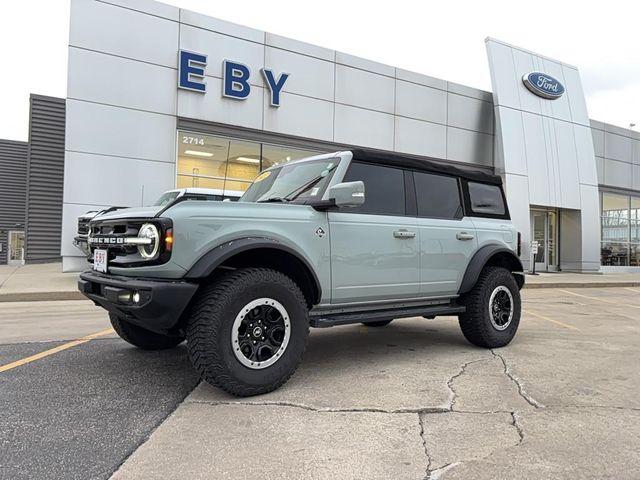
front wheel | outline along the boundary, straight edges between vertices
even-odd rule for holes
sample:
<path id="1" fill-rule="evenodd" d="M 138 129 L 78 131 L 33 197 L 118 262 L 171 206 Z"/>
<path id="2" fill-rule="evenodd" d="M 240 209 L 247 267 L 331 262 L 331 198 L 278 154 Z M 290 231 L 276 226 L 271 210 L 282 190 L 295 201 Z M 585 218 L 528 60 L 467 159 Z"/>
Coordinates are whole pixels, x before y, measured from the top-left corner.
<path id="1" fill-rule="evenodd" d="M 299 287 L 287 276 L 274 270 L 261 268 L 246 268 L 233 271 L 204 287 L 194 303 L 187 326 L 187 340 L 189 355 L 194 366 L 204 380 L 234 395 L 247 396 L 267 393 L 281 386 L 292 376 L 302 359 L 306 346 L 309 330 L 308 307 Z"/>
<path id="2" fill-rule="evenodd" d="M 499 267 L 486 267 L 481 273 L 479 278 L 473 289 L 462 297 L 461 301 L 466 307 L 466 312 L 459 315 L 459 322 L 462 332 L 467 340 L 474 345 L 487 348 L 496 348 L 505 346 L 513 339 L 518 328 L 521 314 L 521 301 L 520 292 L 512 273 L 506 269 Z"/>
<path id="3" fill-rule="evenodd" d="M 146 350 L 160 350 L 172 348 L 176 346 L 184 341 L 184 337 L 178 336 L 169 336 L 153 332 L 137 326 L 111 313 L 109 315 L 112 326 L 117 334 L 125 341 L 139 348 Z"/>

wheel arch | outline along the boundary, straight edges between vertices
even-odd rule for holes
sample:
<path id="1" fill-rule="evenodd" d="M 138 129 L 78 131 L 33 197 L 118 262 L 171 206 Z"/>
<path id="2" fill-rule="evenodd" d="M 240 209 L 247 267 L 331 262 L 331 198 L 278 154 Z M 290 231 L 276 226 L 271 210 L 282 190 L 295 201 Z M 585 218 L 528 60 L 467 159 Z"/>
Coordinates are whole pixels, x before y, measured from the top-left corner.
<path id="1" fill-rule="evenodd" d="M 521 262 L 517 255 L 510 249 L 501 245 L 492 244 L 481 247 L 474 255 L 468 265 L 462 280 L 458 293 L 463 294 L 468 292 L 473 288 L 477 281 L 483 268 L 487 266 L 499 266 L 507 269 L 511 272 L 516 273 L 514 276 L 519 288 L 522 288 L 524 284 L 524 270 Z"/>
<path id="2" fill-rule="evenodd" d="M 188 271 L 185 278 L 195 280 L 201 280 L 209 278 L 222 268 L 262 267 L 275 269 L 285 274 L 298 284 L 310 308 L 320 302 L 322 295 L 321 284 L 315 271 L 308 260 L 300 253 L 291 247 L 271 238 L 264 238 L 248 237 L 230 241 L 214 248 L 202 256 Z"/>

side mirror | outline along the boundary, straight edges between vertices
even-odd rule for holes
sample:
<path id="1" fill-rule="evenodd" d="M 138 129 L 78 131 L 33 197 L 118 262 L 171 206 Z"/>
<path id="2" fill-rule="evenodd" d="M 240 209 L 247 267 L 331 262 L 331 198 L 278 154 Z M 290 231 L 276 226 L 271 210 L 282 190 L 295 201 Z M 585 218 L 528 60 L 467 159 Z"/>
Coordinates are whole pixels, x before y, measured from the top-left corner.
<path id="1" fill-rule="evenodd" d="M 362 205 L 365 201 L 365 187 L 363 181 L 355 181 L 353 182 L 346 182 L 337 184 L 331 187 L 329 191 L 329 201 L 332 201 L 336 207 L 340 208 L 347 207 L 356 207 Z"/>

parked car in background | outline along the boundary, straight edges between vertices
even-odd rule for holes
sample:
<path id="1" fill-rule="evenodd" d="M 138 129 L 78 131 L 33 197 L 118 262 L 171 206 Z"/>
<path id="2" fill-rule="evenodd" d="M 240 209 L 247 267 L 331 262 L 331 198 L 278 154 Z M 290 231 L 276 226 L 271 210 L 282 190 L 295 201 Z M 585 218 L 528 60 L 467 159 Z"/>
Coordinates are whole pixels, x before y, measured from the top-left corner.
<path id="1" fill-rule="evenodd" d="M 219 189 L 195 188 L 183 188 L 181 189 L 175 189 L 164 192 L 152 205 L 157 207 L 166 206 L 187 199 L 210 201 L 237 201 L 242 195 L 243 191 L 228 191 L 224 192 Z M 87 239 L 89 232 L 89 222 L 99 216 L 110 212 L 129 207 L 123 207 L 114 206 L 99 210 L 91 210 L 80 216 L 77 221 L 77 234 L 73 241 L 74 245 L 86 255 L 90 254 L 87 243 Z"/>

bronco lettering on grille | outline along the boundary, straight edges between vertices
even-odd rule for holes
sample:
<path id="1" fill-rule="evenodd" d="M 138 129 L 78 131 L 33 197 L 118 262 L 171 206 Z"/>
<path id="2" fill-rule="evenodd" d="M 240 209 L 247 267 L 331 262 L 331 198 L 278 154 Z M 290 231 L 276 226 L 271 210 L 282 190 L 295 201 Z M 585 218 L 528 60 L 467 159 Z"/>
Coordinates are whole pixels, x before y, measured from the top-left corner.
<path id="1" fill-rule="evenodd" d="M 96 244 L 124 244 L 125 242 L 125 238 L 123 237 L 90 237 L 89 239 L 89 243 Z"/>

